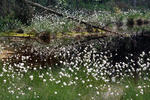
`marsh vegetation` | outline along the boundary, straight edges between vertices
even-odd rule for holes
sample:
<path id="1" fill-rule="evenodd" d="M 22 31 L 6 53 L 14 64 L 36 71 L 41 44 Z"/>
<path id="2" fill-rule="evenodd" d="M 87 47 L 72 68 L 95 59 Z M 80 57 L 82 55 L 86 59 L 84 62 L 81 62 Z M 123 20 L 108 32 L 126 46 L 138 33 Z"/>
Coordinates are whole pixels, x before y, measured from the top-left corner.
<path id="1" fill-rule="evenodd" d="M 1 16 L 0 19 L 0 90 L 0 100 L 17 100 L 15 99 L 23 100 L 148 100 L 150 97 L 150 49 L 149 45 L 150 43 L 150 20 L 149 1 L 144 0 L 148 2 L 144 8 L 141 0 L 138 1 L 134 0 L 129 1 L 121 0 L 120 2 L 115 0 L 85 0 L 70 2 L 70 0 L 32 0 L 33 2 L 26 0 L 21 0 L 22 2 L 16 0 L 6 3 L 7 0 L 1 0 L 0 3 L 4 4 L 0 9 Z M 6 5 L 9 5 L 7 10 Z M 17 9 L 21 7 L 24 9 Z"/>

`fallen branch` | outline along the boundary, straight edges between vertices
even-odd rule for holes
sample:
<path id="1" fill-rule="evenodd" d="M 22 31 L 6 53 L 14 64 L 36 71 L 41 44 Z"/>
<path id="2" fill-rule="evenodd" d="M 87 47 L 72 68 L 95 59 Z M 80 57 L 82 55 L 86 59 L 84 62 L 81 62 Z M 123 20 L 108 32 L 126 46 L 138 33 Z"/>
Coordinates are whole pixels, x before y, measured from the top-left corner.
<path id="1" fill-rule="evenodd" d="M 48 11 L 49 12 L 57 15 L 61 17 L 67 17 L 65 18 L 70 19 L 77 22 L 80 22 L 80 24 L 85 24 L 87 26 L 93 27 L 94 28 L 103 30 L 103 31 L 112 33 L 121 35 L 123 35 L 117 32 L 112 31 L 104 27 L 100 26 L 93 25 L 89 23 L 82 20 L 76 19 L 78 18 L 72 18 L 74 17 L 64 15 L 53 10 L 49 8 L 43 6 L 38 3 L 35 3 L 31 1 L 27 0 L 24 1 L 32 6 L 38 7 Z"/>

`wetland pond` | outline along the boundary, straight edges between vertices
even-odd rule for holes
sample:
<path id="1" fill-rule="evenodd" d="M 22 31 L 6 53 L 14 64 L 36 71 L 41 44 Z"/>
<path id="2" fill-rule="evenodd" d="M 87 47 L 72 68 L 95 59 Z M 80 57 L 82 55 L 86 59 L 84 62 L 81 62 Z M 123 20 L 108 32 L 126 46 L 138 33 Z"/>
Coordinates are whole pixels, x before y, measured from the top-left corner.
<path id="1" fill-rule="evenodd" d="M 47 99 L 56 100 L 111 100 L 125 100 L 130 99 L 137 100 L 141 100 L 141 98 L 149 98 L 150 88 L 149 75 L 150 71 L 149 67 L 150 63 L 150 49 L 149 45 L 150 41 L 149 37 L 138 36 L 136 37 L 125 37 L 121 38 L 117 36 L 111 37 L 108 36 L 103 38 L 79 42 L 72 42 L 68 44 L 62 45 L 63 40 L 60 40 L 51 44 L 42 44 L 32 39 L 28 39 L 3 37 L 0 38 L 0 58 L 1 62 L 0 75 L 0 84 L 1 82 L 0 91 L 0 98 L 16 100 L 17 99 L 22 100 L 28 100 L 26 99 L 35 100 L 49 100 Z"/>

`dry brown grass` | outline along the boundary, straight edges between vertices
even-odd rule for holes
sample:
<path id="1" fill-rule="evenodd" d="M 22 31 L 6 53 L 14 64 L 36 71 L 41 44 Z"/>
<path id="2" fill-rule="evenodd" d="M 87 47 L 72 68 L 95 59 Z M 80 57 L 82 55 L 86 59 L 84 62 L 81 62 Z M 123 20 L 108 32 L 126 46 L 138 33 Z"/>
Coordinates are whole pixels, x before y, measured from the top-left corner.
<path id="1" fill-rule="evenodd" d="M 0 60 L 9 58 L 14 52 L 9 50 L 4 50 L 0 51 Z"/>

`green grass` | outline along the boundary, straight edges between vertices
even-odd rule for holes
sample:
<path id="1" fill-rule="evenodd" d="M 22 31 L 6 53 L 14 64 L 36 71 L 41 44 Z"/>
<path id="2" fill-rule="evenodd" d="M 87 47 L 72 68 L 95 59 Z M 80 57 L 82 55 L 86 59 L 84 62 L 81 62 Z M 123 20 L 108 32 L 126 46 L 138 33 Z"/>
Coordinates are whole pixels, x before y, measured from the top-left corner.
<path id="1" fill-rule="evenodd" d="M 135 100 L 149 100 L 150 96 L 150 86 L 149 88 L 150 82 L 149 81 L 145 81 L 142 79 L 141 79 L 137 81 L 136 82 L 132 80 L 128 80 L 126 83 L 126 85 L 130 86 L 124 90 L 124 95 L 122 96 L 122 100 L 128 100 L 126 99 L 132 100 L 130 99 Z"/>
<path id="2" fill-rule="evenodd" d="M 34 70 L 30 70 L 26 73 L 21 72 L 17 72 L 13 70 L 8 70 L 7 67 L 2 67 L 2 63 L 1 65 L 0 70 L 0 100 L 16 100 L 17 98 L 20 100 L 92 100 L 93 97 L 96 100 L 125 100 L 129 99 L 138 100 L 148 100 L 150 97 L 150 83 L 147 79 L 146 81 L 140 80 L 136 82 L 132 79 L 126 78 L 128 79 L 124 79 L 118 84 L 119 83 L 109 82 L 104 82 L 101 78 L 97 79 L 93 78 L 92 72 L 88 74 L 86 68 L 82 68 L 82 67 L 78 69 L 74 68 L 72 68 L 73 72 L 67 68 L 56 68 L 48 69 Z M 3 70 L 3 68 L 7 68 L 7 72 Z M 141 94 L 141 89 L 143 89 L 143 94 Z M 32 77 L 33 75 L 33 79 L 32 81 Z"/>
<path id="3" fill-rule="evenodd" d="M 22 75 L 17 72 L 16 73 L 14 72 L 12 73 L 8 72 L 4 73 L 2 77 L 0 79 L 1 86 L 0 87 L 0 99 L 2 100 L 6 100 L 10 99 L 12 100 L 16 100 L 16 96 L 19 96 L 19 100 L 69 100 L 77 100 L 81 98 L 81 97 L 77 95 L 80 93 L 84 96 L 86 96 L 89 92 L 93 91 L 94 93 L 94 89 L 90 89 L 86 88 L 86 85 L 91 83 L 81 84 L 81 81 L 75 81 L 77 82 L 76 85 L 67 86 L 63 83 L 66 82 L 66 84 L 74 80 L 74 76 L 71 76 L 70 78 L 63 76 L 61 77 L 63 78 L 59 78 L 59 74 L 57 74 L 61 71 L 58 69 L 59 70 L 54 69 L 54 71 L 46 70 L 42 69 L 44 70 L 32 71 L 28 71 L 28 72 L 23 74 L 23 77 L 20 76 Z M 8 90 L 9 87 L 11 87 L 11 89 L 9 89 L 14 91 L 14 94 L 9 93 Z M 20 95 L 21 91 L 22 91 L 26 94 L 24 95 Z M 32 74 L 33 76 L 33 80 L 32 80 L 29 78 Z M 39 77 L 40 73 L 44 77 L 40 78 Z M 58 84 L 56 84 L 57 81 L 62 81 Z M 27 89 L 31 86 L 31 90 Z M 11 78 L 12 75 L 14 75 L 14 78 Z M 82 73 L 78 72 L 80 73 L 76 73 L 81 75 Z M 5 84 L 4 81 L 4 80 L 7 80 Z M 49 75 L 45 73 L 50 73 Z M 19 88 L 20 88 L 20 90 L 16 90 Z M 84 74 L 83 77 L 85 77 Z M 46 80 L 46 82 L 43 81 Z M 57 92 L 57 94 L 54 93 Z M 9 75 L 11 76 L 6 76 Z M 96 84 L 95 82 L 94 84 Z"/>

